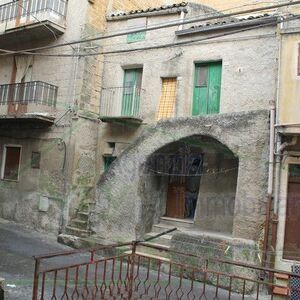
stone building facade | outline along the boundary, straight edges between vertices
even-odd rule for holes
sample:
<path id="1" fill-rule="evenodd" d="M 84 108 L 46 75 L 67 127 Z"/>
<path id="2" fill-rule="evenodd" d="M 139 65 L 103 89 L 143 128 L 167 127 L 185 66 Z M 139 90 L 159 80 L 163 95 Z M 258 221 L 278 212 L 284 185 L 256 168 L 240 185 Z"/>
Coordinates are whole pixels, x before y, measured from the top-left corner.
<path id="1" fill-rule="evenodd" d="M 100 0 L 76 2 L 67 0 L 40 1 L 41 6 L 27 5 L 40 2 L 1 0 L 0 5 L 0 40 L 2 50 L 0 60 L 0 217 L 12 219 L 38 229 L 84 235 L 94 233 L 96 237 L 117 241 L 141 238 L 158 228 L 162 230 L 174 226 L 187 228 L 173 238 L 175 248 L 185 241 L 223 243 L 235 249 L 229 258 L 240 259 L 240 248 L 246 247 L 254 252 L 252 259 L 257 259 L 265 220 L 265 206 L 268 194 L 269 145 L 270 123 L 269 117 L 270 103 L 277 101 L 276 142 L 277 162 L 274 175 L 274 223 L 279 220 L 276 246 L 277 251 L 284 252 L 285 246 L 289 192 L 290 166 L 298 168 L 299 135 L 297 101 L 299 86 L 299 49 L 298 21 L 290 21 L 278 26 L 279 17 L 288 18 L 292 7 L 284 7 L 275 12 L 226 18 L 221 14 L 241 8 L 256 8 L 263 3 L 250 5 L 247 1 L 195 1 L 191 3 L 176 1 L 104 1 Z M 56 48 L 57 44 L 121 32 L 119 28 L 132 32 L 107 39 L 97 39 Z M 276 265 L 289 269 L 298 258 L 276 257 Z M 213 15 L 217 18 L 190 24 L 180 24 L 190 19 L 201 16 L 205 18 Z M 162 25 L 160 30 L 148 30 L 157 24 Z M 133 32 L 139 28 L 148 28 L 146 32 Z M 24 49 L 33 49 L 31 53 L 19 53 Z M 162 26 L 173 22 L 176 26 Z"/>
<path id="2" fill-rule="evenodd" d="M 101 1 L 94 3 L 83 1 L 80 6 L 74 1 L 57 0 L 53 1 L 17 1 L 1 0 L 0 5 L 0 32 L 1 48 L 12 51 L 44 47 L 48 49 L 35 50 L 33 54 L 12 54 L 4 53 L 0 59 L 1 74 L 0 79 L 0 155 L 1 159 L 0 202 L 0 217 L 11 219 L 37 229 L 55 232 L 62 231 L 76 208 L 84 206 L 94 198 L 95 168 L 97 141 L 99 98 L 98 87 L 101 83 L 101 56 L 93 56 L 92 60 L 78 55 L 98 50 L 99 44 L 95 42 L 69 45 L 63 48 L 55 48 L 55 45 L 75 41 L 102 33 L 106 23 L 105 17 L 106 3 Z"/>
<path id="3" fill-rule="evenodd" d="M 194 236 L 198 240 L 218 241 L 236 249 L 244 248 L 253 250 L 251 260 L 258 259 L 267 198 L 269 129 L 269 116 L 270 102 L 276 98 L 276 88 L 278 49 L 276 30 L 277 17 L 272 15 L 258 15 L 245 18 L 225 18 L 212 8 L 194 3 L 183 3 L 154 10 L 137 11 L 129 13 L 117 12 L 108 15 L 107 32 L 115 32 L 120 28 L 131 30 L 143 26 L 150 28 L 155 24 L 179 23 L 175 26 L 144 33 L 132 33 L 107 40 L 103 45 L 104 59 L 100 110 L 98 170 L 107 169 L 97 184 L 95 202 L 91 218 L 91 228 L 98 237 L 116 241 L 142 238 L 156 229 L 166 230 L 172 226 L 183 229 L 183 235 L 176 236 L 175 249 L 179 244 L 178 239 L 190 241 Z M 205 17 L 212 14 L 219 16 L 216 20 L 181 26 L 180 21 L 201 15 Z M 230 258 L 240 258 L 240 250 L 235 250 Z M 199 168 L 199 173 L 189 173 L 193 167 Z M 166 48 L 162 44 L 176 44 Z"/>

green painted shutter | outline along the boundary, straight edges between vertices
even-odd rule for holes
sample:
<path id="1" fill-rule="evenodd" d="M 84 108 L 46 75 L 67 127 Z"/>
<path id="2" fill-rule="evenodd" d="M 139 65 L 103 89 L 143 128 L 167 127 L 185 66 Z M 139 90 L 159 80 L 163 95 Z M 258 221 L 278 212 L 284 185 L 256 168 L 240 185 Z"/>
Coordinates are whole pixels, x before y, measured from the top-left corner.
<path id="1" fill-rule="evenodd" d="M 222 67 L 221 63 L 214 63 L 216 64 L 212 64 L 209 66 L 208 87 L 209 85 L 208 106 L 207 113 L 210 114 L 214 114 L 219 113 L 220 105 L 220 101 L 221 81 Z"/>
<path id="2" fill-rule="evenodd" d="M 195 72 L 194 88 L 193 101 L 192 114 L 193 116 L 219 113 L 221 83 L 222 63 L 212 63 L 210 64 L 196 65 Z"/>
<path id="3" fill-rule="evenodd" d="M 131 69 L 129 70 L 125 70 L 124 79 L 123 89 L 122 106 L 121 112 L 122 116 L 133 116 L 137 115 L 139 111 L 140 95 L 141 85 L 142 73 L 142 69 Z"/>

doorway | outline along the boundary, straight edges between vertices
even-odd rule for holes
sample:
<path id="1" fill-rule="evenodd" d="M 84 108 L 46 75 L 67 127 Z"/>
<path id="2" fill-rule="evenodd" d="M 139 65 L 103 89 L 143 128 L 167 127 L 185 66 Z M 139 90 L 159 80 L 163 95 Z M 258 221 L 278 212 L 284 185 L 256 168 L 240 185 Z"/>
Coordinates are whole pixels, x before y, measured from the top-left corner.
<path id="1" fill-rule="evenodd" d="M 285 223 L 285 231 L 283 253 L 283 257 L 284 259 L 300 261 L 300 237 L 299 233 L 300 223 L 300 164 L 289 164 L 288 175 L 287 198 L 286 218 Z"/>
<path id="2" fill-rule="evenodd" d="M 199 191 L 202 168 L 202 154 L 197 154 L 186 153 L 182 154 L 178 154 L 171 157 L 170 172 L 169 170 L 167 196 L 165 217 L 184 219 L 194 219 Z"/>

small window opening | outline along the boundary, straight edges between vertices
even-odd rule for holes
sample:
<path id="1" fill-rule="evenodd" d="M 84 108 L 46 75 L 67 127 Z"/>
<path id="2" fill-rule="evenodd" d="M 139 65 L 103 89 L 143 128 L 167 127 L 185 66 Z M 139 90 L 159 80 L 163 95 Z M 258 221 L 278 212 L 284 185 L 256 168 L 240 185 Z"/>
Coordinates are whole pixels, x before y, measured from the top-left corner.
<path id="1" fill-rule="evenodd" d="M 1 179 L 8 180 L 17 181 L 19 177 L 20 162 L 21 152 L 21 147 L 19 146 L 5 146 L 4 148 L 3 159 L 3 163 L 1 175 Z"/>

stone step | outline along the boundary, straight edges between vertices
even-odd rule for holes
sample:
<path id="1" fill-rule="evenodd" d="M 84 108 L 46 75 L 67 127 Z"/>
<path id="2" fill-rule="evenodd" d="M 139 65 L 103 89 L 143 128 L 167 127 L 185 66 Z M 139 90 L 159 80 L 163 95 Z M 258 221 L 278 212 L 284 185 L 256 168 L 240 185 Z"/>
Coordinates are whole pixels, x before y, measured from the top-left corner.
<path id="1" fill-rule="evenodd" d="M 172 228 L 176 227 L 177 228 L 182 228 L 191 229 L 194 227 L 194 223 L 193 220 L 169 218 L 170 217 L 161 217 L 160 219 L 160 223 L 158 224 L 165 226 L 171 226 Z"/>
<path id="2" fill-rule="evenodd" d="M 286 287 L 277 287 L 277 286 L 273 288 L 273 295 L 280 296 L 284 298 L 282 299 L 288 299 L 289 295 L 288 288 Z"/>
<path id="3" fill-rule="evenodd" d="M 73 227 L 80 228 L 78 229 L 83 229 L 87 230 L 88 228 L 88 222 L 83 220 L 78 219 L 76 218 L 77 219 L 72 219 L 71 222 L 70 226 Z"/>
<path id="4" fill-rule="evenodd" d="M 151 246 L 155 246 L 161 248 L 161 250 L 149 247 L 142 245 L 138 245 L 137 248 L 137 252 L 142 253 L 146 255 L 154 255 L 159 257 L 168 258 L 169 258 L 169 254 L 168 251 L 170 248 L 170 246 L 163 245 L 155 243 L 146 242 L 145 244 Z M 165 250 L 167 251 L 164 251 Z"/>
<path id="5" fill-rule="evenodd" d="M 91 235 L 92 233 L 91 231 L 82 229 L 68 225 L 65 229 L 66 233 L 72 235 L 80 237 L 87 237 Z"/>
<path id="6" fill-rule="evenodd" d="M 160 224 L 156 224 L 152 226 L 152 232 L 158 233 L 162 233 L 162 232 L 175 228 L 177 228 L 177 230 L 169 234 L 177 233 L 176 232 L 182 231 L 182 228 L 175 227 L 170 225 L 167 225 L 159 223 Z"/>
<path id="7" fill-rule="evenodd" d="M 164 246 L 170 246 L 171 242 L 172 236 L 171 234 L 168 234 L 161 236 L 150 241 L 149 242 L 157 244 Z M 157 232 L 150 232 L 145 235 L 145 239 L 156 236 L 157 234 Z"/>
<path id="8" fill-rule="evenodd" d="M 77 213 L 77 218 L 83 221 L 88 221 L 89 217 L 89 213 L 88 212 L 80 211 L 78 212 Z"/>
<path id="9" fill-rule="evenodd" d="M 287 281 L 289 278 L 290 277 L 286 274 L 280 273 L 276 273 L 274 274 L 275 278 L 276 279 L 284 281 Z"/>

